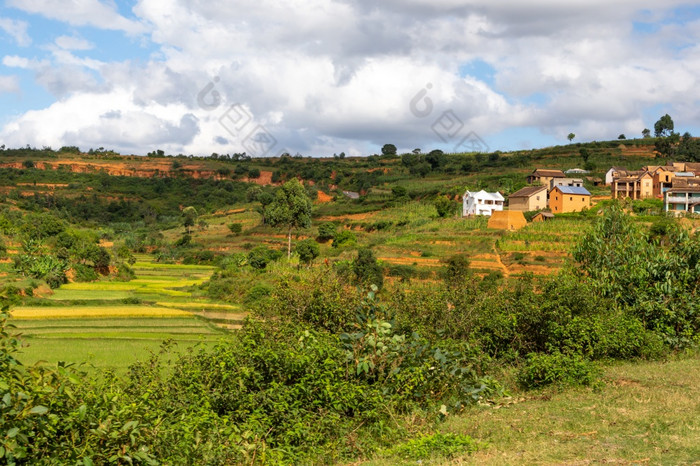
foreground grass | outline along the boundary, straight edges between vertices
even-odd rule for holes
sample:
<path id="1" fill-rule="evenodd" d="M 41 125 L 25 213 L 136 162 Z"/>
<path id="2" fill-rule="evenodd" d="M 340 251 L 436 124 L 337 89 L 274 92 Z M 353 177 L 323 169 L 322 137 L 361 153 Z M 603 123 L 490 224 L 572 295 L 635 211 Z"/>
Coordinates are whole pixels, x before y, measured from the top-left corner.
<path id="1" fill-rule="evenodd" d="M 664 362 L 626 363 L 605 368 L 604 386 L 597 390 L 584 388 L 563 390 L 549 389 L 536 392 L 518 393 L 512 400 L 493 407 L 476 407 L 449 419 L 438 428 L 443 432 L 468 435 L 490 445 L 472 455 L 449 459 L 434 459 L 430 464 L 478 464 L 509 465 L 532 464 L 700 464 L 700 399 L 697 388 L 700 384 L 700 353 L 686 358 Z M 394 458 L 374 461 L 366 464 L 388 465 L 401 462 Z"/>

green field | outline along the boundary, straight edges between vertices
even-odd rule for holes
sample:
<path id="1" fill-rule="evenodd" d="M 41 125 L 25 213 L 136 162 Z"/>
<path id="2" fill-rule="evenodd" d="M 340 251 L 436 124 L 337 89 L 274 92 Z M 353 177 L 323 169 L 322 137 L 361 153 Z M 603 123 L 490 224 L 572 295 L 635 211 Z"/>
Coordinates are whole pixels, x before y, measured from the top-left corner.
<path id="1" fill-rule="evenodd" d="M 134 268 L 138 278 L 128 282 L 103 281 L 84 283 L 69 283 L 54 291 L 52 295 L 31 305 L 15 307 L 12 311 L 12 322 L 25 341 L 21 359 L 28 365 L 39 361 L 87 363 L 87 368 L 124 370 L 138 360 L 144 360 L 159 349 L 164 341 L 171 340 L 175 343 L 172 351 L 180 351 L 198 344 L 210 345 L 222 339 L 232 338 L 232 334 L 225 329 L 240 323 L 245 316 L 239 306 L 219 303 L 194 297 L 188 287 L 200 284 L 210 276 L 214 268 L 209 266 L 162 264 L 150 262 L 148 256 L 140 256 Z M 129 300 L 137 300 L 141 304 L 123 304 Z"/>

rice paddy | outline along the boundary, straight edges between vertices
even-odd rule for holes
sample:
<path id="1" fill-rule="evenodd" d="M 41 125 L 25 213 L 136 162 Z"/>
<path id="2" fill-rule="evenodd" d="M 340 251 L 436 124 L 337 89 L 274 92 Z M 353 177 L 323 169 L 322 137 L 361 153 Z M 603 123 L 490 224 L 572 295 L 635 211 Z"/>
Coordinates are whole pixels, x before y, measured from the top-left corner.
<path id="1" fill-rule="evenodd" d="M 240 306 L 213 302 L 193 296 L 193 288 L 208 279 L 215 268 L 207 266 L 150 263 L 148 256 L 141 256 L 133 268 L 138 277 L 130 282 L 102 281 L 83 283 L 69 283 L 54 291 L 53 295 L 45 299 L 33 300 L 32 305 L 15 307 L 11 312 L 11 321 L 22 336 L 24 345 L 20 359 L 27 365 L 42 361 L 51 364 L 59 362 L 86 363 L 91 370 L 113 370 L 122 371 L 138 360 L 145 360 L 166 341 L 170 341 L 178 352 L 194 345 L 210 345 L 220 340 L 234 337 L 229 330 L 237 328 L 246 316 Z"/>

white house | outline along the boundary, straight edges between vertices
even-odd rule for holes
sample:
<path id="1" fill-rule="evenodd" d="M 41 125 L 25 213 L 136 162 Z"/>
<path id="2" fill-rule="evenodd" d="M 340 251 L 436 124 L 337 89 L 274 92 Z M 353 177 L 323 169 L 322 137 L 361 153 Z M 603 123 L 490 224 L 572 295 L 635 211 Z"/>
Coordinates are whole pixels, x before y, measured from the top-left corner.
<path id="1" fill-rule="evenodd" d="M 489 193 L 483 190 L 482 190 L 478 192 L 474 192 L 466 191 L 463 197 L 463 216 L 478 215 L 491 216 L 493 211 L 503 211 L 504 198 L 499 192 Z"/>

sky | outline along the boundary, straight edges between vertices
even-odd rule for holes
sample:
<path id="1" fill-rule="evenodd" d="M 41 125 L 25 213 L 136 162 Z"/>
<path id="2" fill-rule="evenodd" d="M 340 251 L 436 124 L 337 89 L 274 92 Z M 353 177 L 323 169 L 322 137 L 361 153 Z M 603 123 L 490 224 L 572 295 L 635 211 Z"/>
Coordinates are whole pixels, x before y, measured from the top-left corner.
<path id="1" fill-rule="evenodd" d="M 44 147 L 78 146 L 83 150 L 103 148 L 126 154 L 143 154 L 160 149 L 169 154 L 203 155 L 243 152 L 253 156 L 273 156 L 285 152 L 310 156 L 378 154 L 385 143 L 392 143 L 402 151 L 439 149 L 449 152 L 530 149 L 568 143 L 567 134 L 575 133 L 574 142 L 638 137 L 666 112 L 672 116 L 678 130 L 700 136 L 700 2 L 633 0 L 532 0 L 527 2 L 481 0 L 99 0 L 0 0 L 0 145 Z"/>

